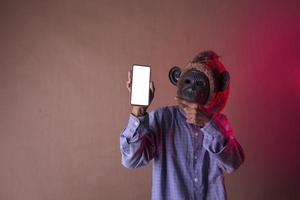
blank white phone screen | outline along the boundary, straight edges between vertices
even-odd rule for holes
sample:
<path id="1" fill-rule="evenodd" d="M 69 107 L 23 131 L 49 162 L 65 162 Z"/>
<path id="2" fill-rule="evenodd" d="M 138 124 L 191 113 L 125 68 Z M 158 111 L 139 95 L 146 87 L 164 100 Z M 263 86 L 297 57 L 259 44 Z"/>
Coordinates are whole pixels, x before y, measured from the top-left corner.
<path id="1" fill-rule="evenodd" d="M 149 93 L 150 73 L 150 68 L 149 66 L 133 65 L 132 76 L 131 96 L 131 104 L 136 105 L 148 105 L 149 103 Z"/>

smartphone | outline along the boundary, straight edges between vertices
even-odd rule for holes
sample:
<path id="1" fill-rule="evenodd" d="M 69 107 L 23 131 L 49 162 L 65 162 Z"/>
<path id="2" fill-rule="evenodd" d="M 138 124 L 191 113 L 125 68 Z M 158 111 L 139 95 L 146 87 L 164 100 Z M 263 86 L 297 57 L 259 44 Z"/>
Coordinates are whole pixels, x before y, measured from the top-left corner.
<path id="1" fill-rule="evenodd" d="M 149 105 L 150 85 L 150 73 L 151 71 L 150 66 L 146 65 L 142 65 L 134 64 L 132 67 L 132 75 L 131 92 L 131 96 L 130 101 L 131 105 L 147 106 Z"/>

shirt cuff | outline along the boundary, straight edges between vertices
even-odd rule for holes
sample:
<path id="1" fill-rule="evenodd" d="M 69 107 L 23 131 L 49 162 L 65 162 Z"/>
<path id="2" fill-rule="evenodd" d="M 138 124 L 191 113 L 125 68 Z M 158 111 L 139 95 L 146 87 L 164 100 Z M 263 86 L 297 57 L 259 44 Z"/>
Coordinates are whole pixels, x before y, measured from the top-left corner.
<path id="1" fill-rule="evenodd" d="M 130 114 L 128 122 L 127 129 L 123 134 L 125 137 L 129 138 L 133 137 L 136 132 L 136 131 L 145 117 L 146 115 L 141 116 L 137 117 L 132 114 Z"/>
<path id="2" fill-rule="evenodd" d="M 214 118 L 212 119 L 207 123 L 206 123 L 204 127 L 201 128 L 201 131 L 205 134 L 203 135 L 207 135 L 208 138 L 211 138 L 217 135 L 218 135 L 219 130 L 218 126 L 214 120 Z"/>

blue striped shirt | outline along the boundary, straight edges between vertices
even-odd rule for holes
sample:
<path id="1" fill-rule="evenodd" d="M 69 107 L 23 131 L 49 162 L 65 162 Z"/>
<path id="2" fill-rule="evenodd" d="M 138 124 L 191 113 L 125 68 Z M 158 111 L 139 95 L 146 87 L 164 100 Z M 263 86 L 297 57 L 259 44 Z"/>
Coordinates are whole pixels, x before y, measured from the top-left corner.
<path id="1" fill-rule="evenodd" d="M 224 184 L 224 172 L 231 173 L 240 166 L 244 159 L 243 150 L 233 135 L 232 130 L 225 115 L 221 114 L 216 114 L 203 128 L 186 122 L 185 114 L 179 106 L 170 106 L 156 109 L 141 117 L 137 117 L 130 115 L 127 127 L 122 132 L 120 138 L 120 146 L 122 158 L 122 164 L 128 168 L 135 168 L 143 166 L 153 160 L 152 185 L 152 200 L 221 200 L 226 199 L 226 192 Z"/>

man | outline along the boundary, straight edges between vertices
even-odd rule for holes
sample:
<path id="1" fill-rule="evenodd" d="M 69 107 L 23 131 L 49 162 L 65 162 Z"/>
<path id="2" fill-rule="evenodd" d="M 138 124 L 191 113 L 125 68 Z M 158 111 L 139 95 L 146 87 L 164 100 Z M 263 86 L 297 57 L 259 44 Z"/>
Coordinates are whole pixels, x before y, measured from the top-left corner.
<path id="1" fill-rule="evenodd" d="M 121 152 L 123 165 L 128 168 L 135 168 L 143 166 L 153 160 L 152 187 L 152 200 L 219 200 L 227 199 L 224 183 L 224 172 L 230 173 L 237 169 L 244 160 L 243 150 L 234 136 L 233 137 L 232 129 L 226 116 L 220 112 L 225 105 L 229 92 L 229 75 L 222 64 L 219 60 L 219 56 L 212 51 L 205 51 L 198 54 L 188 65 L 183 71 L 177 68 L 170 71 L 170 79 L 178 88 L 176 97 L 177 105 L 159 108 L 147 113 L 147 107 L 137 106 L 133 106 L 129 119 L 128 125 L 121 134 L 120 139 Z M 150 103 L 154 96 L 155 90 L 153 82 L 151 82 L 150 91 Z M 128 76 L 127 88 L 130 92 L 131 78 L 131 74 L 129 71 Z"/>

